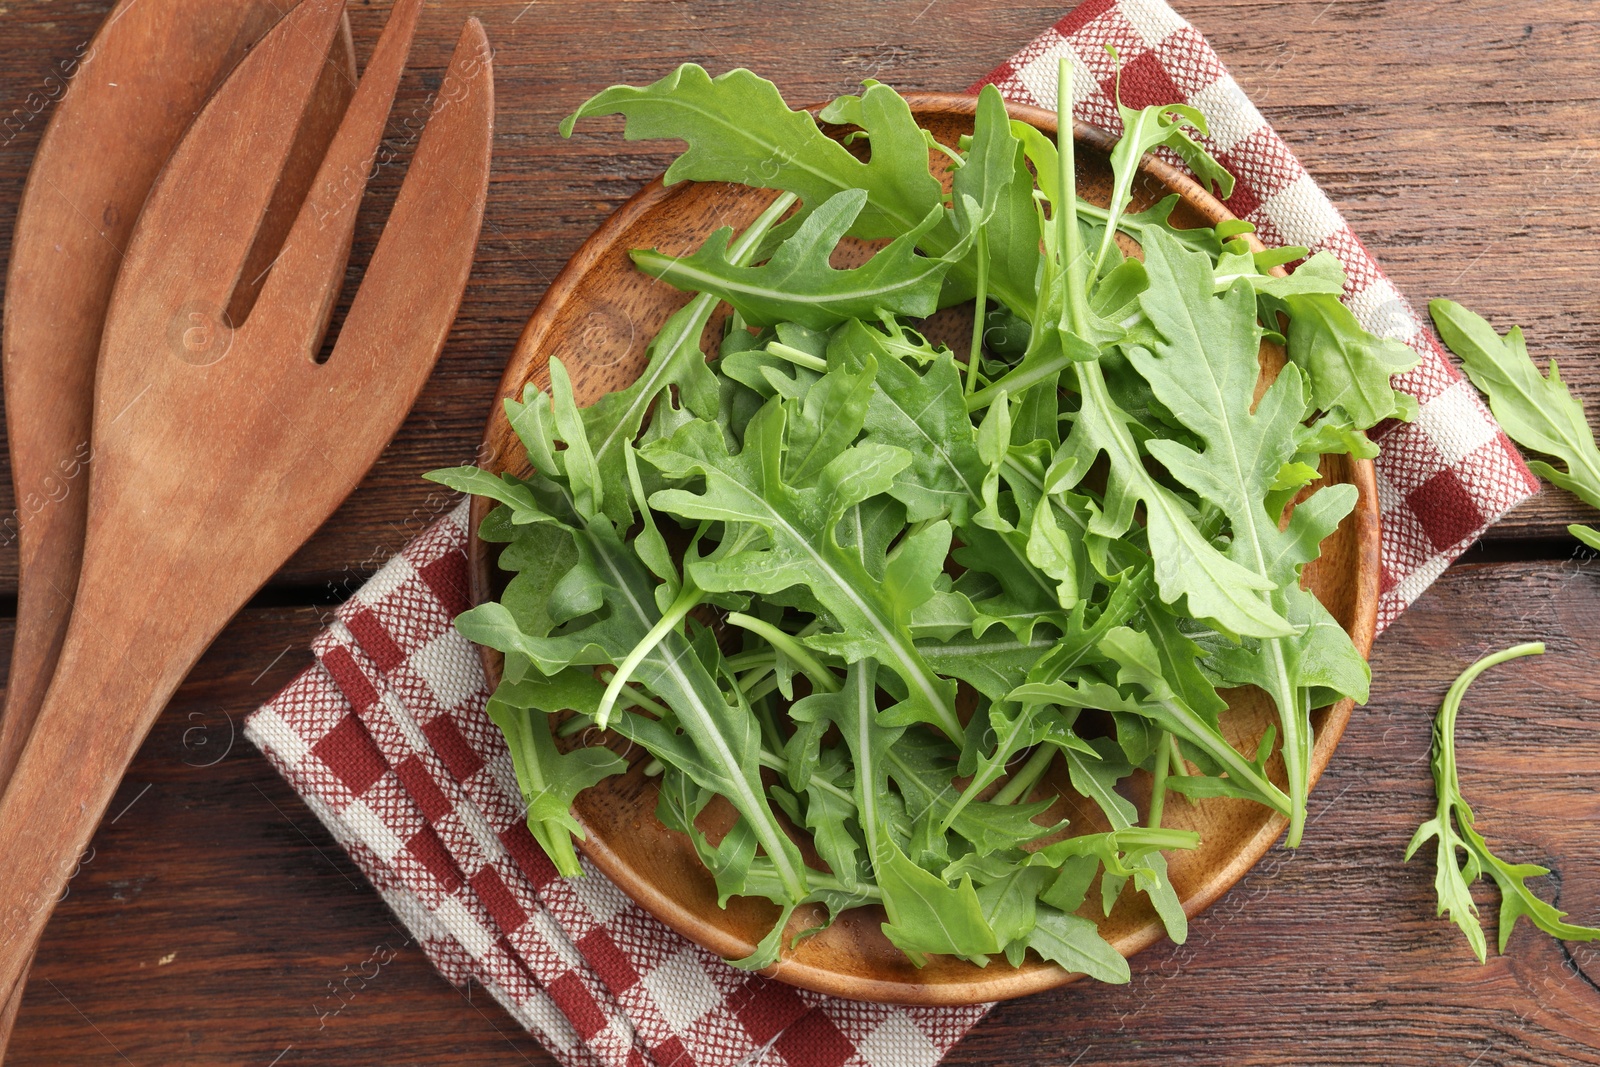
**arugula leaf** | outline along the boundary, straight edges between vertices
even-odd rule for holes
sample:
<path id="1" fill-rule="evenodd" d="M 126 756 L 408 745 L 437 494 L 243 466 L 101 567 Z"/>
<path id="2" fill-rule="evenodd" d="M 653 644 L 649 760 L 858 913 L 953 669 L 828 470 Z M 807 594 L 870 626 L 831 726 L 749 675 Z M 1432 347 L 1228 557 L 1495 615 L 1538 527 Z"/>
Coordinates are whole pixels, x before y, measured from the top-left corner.
<path id="1" fill-rule="evenodd" d="M 1462 794 L 1457 770 L 1454 730 L 1462 699 L 1473 681 L 1488 668 L 1523 656 L 1544 654 L 1543 643 L 1520 644 L 1482 658 L 1461 674 L 1451 686 L 1435 719 L 1432 767 L 1438 801 L 1435 817 L 1419 826 L 1404 854 L 1407 861 L 1430 839 L 1437 842 L 1435 886 L 1438 898 L 1437 915 L 1448 914 L 1466 936 L 1480 963 L 1486 960 L 1486 943 L 1469 887 L 1487 872 L 1502 893 L 1498 925 L 1498 951 L 1503 953 L 1517 920 L 1525 915 L 1539 930 L 1565 941 L 1600 941 L 1600 929 L 1564 923 L 1565 913 L 1537 897 L 1526 884 L 1526 878 L 1549 874 L 1549 869 L 1533 864 L 1509 864 L 1494 855 L 1476 828 L 1474 812 Z M 1458 864 L 1457 851 L 1465 854 Z"/>
<path id="2" fill-rule="evenodd" d="M 846 891 L 858 892 L 862 884 L 863 842 L 861 835 L 850 825 L 855 821 L 858 808 L 848 782 L 851 770 L 846 759 L 838 749 L 830 749 L 823 769 L 806 785 L 807 800 L 804 821 L 812 836 L 818 855 Z"/>
<path id="3" fill-rule="evenodd" d="M 970 781 L 939 823 L 940 833 L 952 827 L 959 816 L 976 802 L 976 798 L 1003 775 L 1008 764 L 1020 752 L 1040 745 L 1094 755 L 1094 750 L 1072 731 L 1074 716 L 1066 716 L 1055 710 L 1035 705 L 1015 705 L 1008 703 L 992 703 L 988 709 L 987 718 L 994 741 L 993 749 L 972 762 Z M 993 850 L 990 842 L 973 840 L 979 854 Z M 1047 749 L 1034 753 L 1043 764 L 1051 758 Z M 1006 800 L 1004 796 L 997 794 L 996 800 Z"/>
<path id="4" fill-rule="evenodd" d="M 1251 411 L 1259 370 L 1260 327 L 1256 323 L 1255 302 L 1247 288 L 1237 284 L 1220 297 L 1212 296 L 1211 267 L 1204 256 L 1186 251 L 1156 232 L 1146 251 L 1146 264 L 1155 282 L 1139 299 L 1159 339 L 1153 350 L 1134 348 L 1129 357 L 1160 399 L 1199 438 L 1203 452 L 1175 440 L 1151 440 L 1146 448 L 1175 478 L 1229 518 L 1229 559 L 1259 580 L 1257 595 L 1268 611 L 1292 624 L 1287 632 L 1263 636 L 1247 654 L 1226 657 L 1229 682 L 1251 682 L 1264 689 L 1277 707 L 1291 802 L 1288 844 L 1297 844 L 1303 828 L 1312 739 L 1309 717 L 1313 687 L 1365 700 L 1370 676 L 1366 662 L 1317 599 L 1299 585 L 1300 569 L 1320 552 L 1320 542 L 1355 504 L 1354 486 L 1327 486 L 1293 512 L 1286 526 L 1265 506 L 1281 469 L 1294 456 L 1296 429 L 1307 415 L 1306 389 L 1298 366 L 1288 363 Z"/>
<path id="5" fill-rule="evenodd" d="M 524 679 L 521 683 L 501 685 L 486 706 L 486 714 L 505 734 L 523 799 L 527 806 L 526 819 L 531 832 L 564 878 L 582 875 L 571 840 L 585 835 L 570 811 L 576 794 L 604 779 L 627 770 L 625 760 L 604 747 L 583 747 L 562 754 L 556 747 L 547 716 L 567 709 L 583 711 L 598 701 L 600 686 L 587 672 L 572 669 L 551 678 Z"/>
<path id="6" fill-rule="evenodd" d="M 704 786 L 723 794 L 750 823 L 751 829 L 796 896 L 804 895 L 805 878 L 797 849 L 771 815 L 759 774 L 759 733 L 747 711 L 731 704 L 681 634 L 670 633 L 640 662 L 636 676 L 666 703 L 700 758 L 686 768 Z M 587 580 L 596 581 L 606 608 L 601 618 L 577 631 L 557 634 L 556 662 L 571 648 L 573 662 L 620 662 L 647 635 L 660 617 L 644 592 L 650 587 L 638 558 L 607 527 L 595 526 L 579 533 L 579 553 L 593 560 Z M 537 664 L 543 659 L 536 647 L 529 654 Z"/>
<path id="7" fill-rule="evenodd" d="M 424 477 L 462 493 L 485 497 L 508 506 L 508 514 L 513 515 L 513 522 L 520 518 L 523 524 L 540 521 L 550 521 L 530 488 L 521 481 L 508 475 L 497 475 L 472 465 L 433 471 Z"/>
<path id="8" fill-rule="evenodd" d="M 871 364 L 876 367 L 875 382 L 863 425 L 867 441 L 904 449 L 912 459 L 888 491 L 907 506 L 907 521 L 916 522 L 948 516 L 956 525 L 964 525 L 975 501 L 981 505 L 982 470 L 977 451 L 976 436 L 962 396 L 961 378 L 949 351 L 931 355 L 924 370 L 913 370 L 889 348 L 888 338 L 874 328 L 854 320 L 842 325 L 829 337 L 828 365 L 853 370 Z"/>
<path id="9" fill-rule="evenodd" d="M 986 923 L 992 932 L 996 944 L 1009 951 L 1014 944 L 1019 956 L 1027 948 L 1027 939 L 1037 926 L 1037 898 L 1041 890 L 1053 880 L 1053 872 L 1036 867 L 1015 864 L 992 880 L 977 887 L 976 892 Z M 1014 966 L 1020 959 L 1013 959 Z"/>
<path id="10" fill-rule="evenodd" d="M 990 628 L 980 637 L 967 632 L 944 642 L 922 641 L 917 644 L 919 652 L 938 673 L 967 683 L 990 700 L 1004 700 L 1019 685 L 1029 669 L 1045 654 L 1057 645 L 1058 637 L 1043 631 L 1023 638 L 1015 635 L 1008 627 Z"/>
<path id="11" fill-rule="evenodd" d="M 685 407 L 698 416 L 710 418 L 717 416 L 721 394 L 716 376 L 709 368 L 699 342 L 718 301 L 712 294 L 700 294 L 672 314 L 648 346 L 646 367 L 634 381 L 620 389 L 606 394 L 583 412 L 587 435 L 591 442 L 602 479 L 608 514 L 617 523 L 627 522 L 631 516 L 622 449 L 638 436 L 647 412 L 663 391 L 675 386 Z M 744 266 L 756 253 L 764 237 L 796 200 L 792 193 L 779 196 L 728 248 L 725 258 L 735 266 Z"/>
<path id="12" fill-rule="evenodd" d="M 867 193 L 859 188 L 839 192 L 815 208 L 763 266 L 738 266 L 730 258 L 732 230 L 725 227 L 713 233 L 696 253 L 678 258 L 655 251 L 633 251 L 633 261 L 645 272 L 683 290 L 708 294 L 729 302 L 751 325 L 770 326 L 789 321 L 821 331 L 850 319 L 873 318 L 885 313 L 925 316 L 936 310 L 941 280 L 953 261 L 915 255 L 916 243 L 943 218 L 943 206 L 937 205 L 918 223 L 858 268 L 838 271 L 829 264 L 829 256 L 867 204 Z"/>
<path id="13" fill-rule="evenodd" d="M 626 139 L 673 138 L 687 142 L 687 150 L 670 165 L 662 181 L 669 185 L 683 180 L 735 182 L 755 187 L 784 189 L 800 196 L 809 211 L 841 191 L 865 190 L 868 203 L 849 233 L 867 239 L 898 236 L 916 227 L 944 198 L 938 182 L 929 171 L 927 146 L 903 99 L 886 85 L 871 85 L 857 100 L 848 119 L 864 126 L 872 151 L 865 163 L 820 130 L 810 115 L 787 108 L 774 84 L 742 68 L 712 78 L 698 65 L 686 64 L 646 87 L 613 86 L 592 97 L 561 123 L 562 136 L 569 136 L 580 118 L 619 113 L 626 117 Z M 930 249 L 936 256 L 957 243 L 952 231 L 945 248 Z"/>
<path id="14" fill-rule="evenodd" d="M 970 147 L 964 162 L 952 178 L 952 197 L 957 202 L 968 197 L 980 207 L 971 223 L 981 227 L 987 256 L 986 293 L 1011 306 L 1032 306 L 1037 294 L 1037 253 L 1041 236 L 1039 216 L 1032 197 L 1032 178 L 1028 172 L 1020 138 L 1015 134 L 1000 92 L 992 85 L 985 85 L 979 92 Z M 948 286 L 940 304 L 948 305 L 974 296 L 972 286 Z"/>
<path id="15" fill-rule="evenodd" d="M 1210 257 L 1215 261 L 1214 284 L 1218 293 L 1224 292 L 1237 281 L 1244 280 L 1257 294 L 1282 299 L 1292 296 L 1315 295 L 1330 295 L 1337 298 L 1343 291 L 1348 278 L 1341 263 L 1327 250 L 1319 251 L 1286 276 L 1276 277 L 1264 270 L 1258 255 L 1249 251 L 1236 252 L 1231 249 Z M 1263 320 L 1270 321 L 1270 316 L 1262 315 Z"/>
<path id="16" fill-rule="evenodd" d="M 1131 979 L 1131 971 L 1127 960 L 1102 938 L 1095 923 L 1082 917 L 1040 903 L 1034 917 L 1035 925 L 1026 937 L 1026 945 L 1045 959 L 1058 964 L 1070 971 L 1080 972 L 1098 980 L 1113 984 L 1125 984 Z"/>
<path id="17" fill-rule="evenodd" d="M 1271 782 L 1264 767 L 1243 757 L 1222 734 L 1215 716 L 1190 707 L 1173 689 L 1164 672 L 1156 647 L 1149 634 L 1121 626 L 1110 631 L 1097 645 L 1118 667 L 1117 687 L 1085 675 L 1075 682 L 1029 683 L 1012 691 L 1010 699 L 1054 703 L 1061 707 L 1088 708 L 1128 712 L 1150 718 L 1156 724 L 1198 747 L 1228 772 L 1243 793 L 1288 815 L 1290 798 Z M 1118 687 L 1140 688 L 1144 695 L 1124 695 Z"/>
<path id="18" fill-rule="evenodd" d="M 1065 752 L 1065 757 L 1074 788 L 1099 806 L 1115 831 L 1127 831 L 1133 828 L 1137 814 L 1132 804 L 1115 791 L 1115 782 L 1131 773 L 1131 767 L 1121 763 L 1109 749 L 1106 740 L 1100 739 L 1096 746 L 1101 754 L 1097 760 L 1074 751 Z M 1131 874 L 1137 887 L 1146 893 L 1172 939 L 1181 945 L 1187 938 L 1187 917 L 1169 878 L 1165 857 L 1158 851 L 1152 850 L 1140 856 L 1138 865 L 1124 872 L 1109 867 L 1102 879 L 1104 912 L 1109 915 L 1118 893 Z"/>
<path id="19" fill-rule="evenodd" d="M 885 841 L 874 865 L 889 920 L 882 925 L 883 933 L 919 966 L 928 953 L 952 954 L 977 961 L 1000 949 L 969 876 L 953 887 L 911 861 L 893 841 Z"/>
<path id="20" fill-rule="evenodd" d="M 927 953 L 948 953 L 973 958 L 999 950 L 969 876 L 953 887 L 911 861 L 897 842 L 880 799 L 888 795 L 889 753 L 904 728 L 881 725 L 876 705 L 876 664 L 869 659 L 853 663 L 840 693 L 808 697 L 802 715 L 827 717 L 839 730 L 850 751 L 856 769 L 854 795 L 871 862 L 889 920 L 883 926 L 885 935 L 919 964 Z"/>
<path id="21" fill-rule="evenodd" d="M 1483 318 L 1456 303 L 1443 299 L 1430 302 L 1430 312 L 1444 342 L 1461 360 L 1470 380 L 1488 398 L 1493 415 L 1512 439 L 1525 448 L 1551 456 L 1566 464 L 1565 472 L 1539 459 L 1528 464 L 1535 473 L 1600 509 L 1600 455 L 1581 400 L 1571 394 L 1553 358 L 1546 378 L 1529 356 L 1520 327 L 1513 327 L 1502 339 Z M 1589 547 L 1600 549 L 1600 534 L 1588 527 L 1573 525 L 1568 530 Z"/>
<path id="22" fill-rule="evenodd" d="M 1074 487 L 1087 475 L 1096 456 L 1103 453 L 1111 464 L 1104 511 L 1094 517 L 1090 532 L 1113 538 L 1126 534 L 1138 505 L 1143 504 L 1146 516 L 1145 531 L 1155 565 L 1155 578 L 1164 600 L 1172 604 L 1184 599 L 1191 614 L 1234 634 L 1262 637 L 1284 636 L 1293 632 L 1293 626 L 1260 595 L 1274 586 L 1270 580 L 1222 554 L 1196 526 L 1194 509 L 1147 469 L 1132 420 L 1110 396 L 1102 370 L 1095 362 L 1074 363 L 1083 404 L 1055 462 L 1056 476 L 1045 487 L 1053 494 Z"/>
<path id="23" fill-rule="evenodd" d="M 1120 98 L 1120 66 L 1116 102 L 1123 124 L 1123 131 L 1111 154 L 1113 181 L 1109 210 L 1110 220 L 1117 219 L 1132 201 L 1132 185 L 1143 157 L 1157 147 L 1166 146 L 1178 152 L 1203 183 L 1213 185 L 1223 199 L 1232 195 L 1233 177 L 1188 134 L 1185 127 L 1191 127 L 1204 136 L 1209 132 L 1205 117 L 1198 108 L 1182 104 L 1153 105 L 1136 110 L 1123 105 Z M 1097 279 L 1104 270 L 1115 238 L 1116 227 L 1108 224 L 1105 228 L 1090 274 Z"/>
<path id="24" fill-rule="evenodd" d="M 953 783 L 957 772 L 954 749 L 930 733 L 908 730 L 887 749 L 887 773 L 902 794 L 914 826 L 926 825 L 929 836 L 954 831 L 972 845 L 975 851 L 969 855 L 982 856 L 1014 848 L 1054 833 L 1059 827 L 1043 826 L 1032 821 L 1050 805 L 1049 800 L 1027 804 L 970 801 L 958 808 L 963 792 Z M 929 840 L 930 847 L 939 843 Z"/>
<path id="25" fill-rule="evenodd" d="M 1400 343 L 1367 333 L 1335 292 L 1287 292 L 1282 298 L 1289 311 L 1288 358 L 1304 370 L 1312 386 L 1312 401 L 1317 410 L 1340 413 L 1355 429 L 1367 429 L 1390 417 L 1409 417 L 1413 400 L 1390 385 L 1391 376 L 1413 368 L 1419 360 L 1417 353 Z"/>
<path id="26" fill-rule="evenodd" d="M 1215 227 L 1179 228 L 1172 223 L 1171 217 L 1182 198 L 1174 192 L 1141 212 L 1131 213 L 1125 211 L 1116 218 L 1116 229 L 1132 237 L 1142 245 L 1144 241 L 1144 233 L 1151 228 L 1159 228 L 1189 248 L 1207 254 L 1215 260 L 1222 256 L 1222 242 Z M 1085 219 L 1097 222 L 1103 226 L 1111 220 L 1113 214 L 1106 208 L 1080 201 L 1077 212 Z M 1054 160 L 1054 147 L 1035 132 L 1039 140 L 1036 145 L 1042 157 Z M 1053 195 L 1046 189 L 1047 194 L 1053 201 Z M 1041 190 L 1046 188 L 1041 181 Z"/>

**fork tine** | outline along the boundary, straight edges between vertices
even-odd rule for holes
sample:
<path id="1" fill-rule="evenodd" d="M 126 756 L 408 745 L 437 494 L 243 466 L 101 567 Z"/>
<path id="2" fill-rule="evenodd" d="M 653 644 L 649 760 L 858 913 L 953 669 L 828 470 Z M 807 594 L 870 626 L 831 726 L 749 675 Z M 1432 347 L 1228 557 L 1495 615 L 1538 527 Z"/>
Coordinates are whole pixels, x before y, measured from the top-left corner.
<path id="1" fill-rule="evenodd" d="M 265 35 L 203 109 L 153 186 L 120 273 L 118 288 L 133 286 L 165 297 L 139 305 L 140 326 L 148 337 L 162 337 L 187 311 L 220 323 L 287 159 L 343 12 L 345 0 L 304 0 Z M 197 175 L 205 175 L 210 195 L 199 199 L 192 195 Z"/>
<path id="2" fill-rule="evenodd" d="M 349 384 L 379 373 L 414 377 L 419 390 L 448 334 L 471 269 L 486 198 L 493 133 L 494 96 L 491 49 L 479 20 L 470 17 L 464 26 L 417 151 L 328 363 Z"/>
<path id="3" fill-rule="evenodd" d="M 242 328 L 240 339 L 250 334 L 273 338 L 274 347 L 295 358 L 314 358 L 331 317 L 348 258 L 354 226 L 399 82 L 407 60 L 422 4 L 420 0 L 396 0 L 368 66 L 257 302 L 256 310 Z"/>

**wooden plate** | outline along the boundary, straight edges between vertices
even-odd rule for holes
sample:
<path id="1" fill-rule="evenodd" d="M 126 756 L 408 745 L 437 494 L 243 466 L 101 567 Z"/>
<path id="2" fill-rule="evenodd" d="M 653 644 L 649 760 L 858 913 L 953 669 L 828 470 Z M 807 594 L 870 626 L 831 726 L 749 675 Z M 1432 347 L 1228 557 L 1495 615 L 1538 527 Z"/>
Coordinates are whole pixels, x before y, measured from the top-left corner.
<path id="1" fill-rule="evenodd" d="M 667 189 L 657 179 L 628 201 L 591 236 L 552 284 L 518 341 L 490 415 L 480 461 L 489 470 L 527 473 L 527 458 L 503 414 L 501 399 L 521 395 L 526 382 L 548 388 L 547 359 L 558 355 L 569 370 L 580 405 L 630 383 L 643 368 L 645 345 L 687 296 L 636 271 L 628 250 L 653 247 L 687 255 L 720 225 L 745 226 L 776 194 L 732 185 L 681 183 Z M 581 794 L 574 812 L 589 834 L 582 847 L 594 864 L 643 907 L 690 940 L 728 959 L 747 955 L 778 914 L 765 900 L 734 898 L 725 911 L 717 906 L 714 884 L 686 838 L 662 828 L 655 816 L 656 783 L 642 774 L 643 754 L 631 753 L 632 769 Z M 918 970 L 881 934 L 882 909 L 873 905 L 846 913 L 826 931 L 803 941 L 767 974 L 800 987 L 855 999 L 925 1005 L 969 1004 L 1010 998 L 1058 986 L 1078 977 L 1032 957 L 1018 969 L 998 960 L 984 969 L 955 958 L 935 958 Z M 1200 848 L 1168 855 L 1172 881 L 1191 917 L 1211 904 L 1261 858 L 1285 827 L 1285 819 L 1252 802 L 1224 799 L 1195 802 L 1172 798 L 1163 823 L 1200 832 Z M 1307 569 L 1307 583 L 1367 654 L 1374 634 L 1379 577 L 1379 535 L 1376 487 L 1371 463 L 1330 456 L 1323 470 L 1328 482 L 1353 482 L 1360 492 L 1356 509 L 1324 544 L 1322 558 Z M 1136 211 L 1174 191 L 1183 198 L 1173 218 L 1180 225 L 1210 224 L 1233 216 L 1189 176 L 1149 158 L 1137 187 Z M 1165 936 L 1152 908 L 1129 886 L 1100 928 L 1126 957 Z M 916 119 L 946 145 L 971 130 L 976 98 L 952 94 L 909 94 Z M 1079 192 L 1091 202 L 1108 203 L 1110 135 L 1078 123 Z M 1224 718 L 1225 731 L 1248 752 L 1275 716 L 1269 701 L 1256 690 L 1235 690 Z M 1324 769 L 1353 710 L 1351 701 L 1314 712 L 1317 738 L 1310 774 L 1314 783 Z M 1066 814 L 1077 833 L 1107 829 L 1099 810 L 1073 793 L 1064 773 L 1048 784 L 1061 795 L 1051 815 Z M 496 596 L 504 579 L 494 564 L 494 548 L 472 537 L 469 552 L 475 604 Z M 1056 116 L 1039 109 L 1012 105 L 1011 114 L 1053 135 Z M 731 823 L 731 808 L 717 812 L 717 801 L 701 822 L 714 837 Z M 841 249 L 838 265 L 866 258 L 870 248 Z M 500 676 L 499 654 L 484 650 L 491 682 Z M 473 499 L 472 530 L 489 510 L 484 498 Z M 814 918 L 796 913 L 791 929 L 814 925 Z M 1282 362 L 1280 352 L 1263 357 L 1270 373 Z M 721 334 L 719 318 L 707 330 L 706 345 Z M 1147 775 L 1132 780 L 1148 791 Z"/>

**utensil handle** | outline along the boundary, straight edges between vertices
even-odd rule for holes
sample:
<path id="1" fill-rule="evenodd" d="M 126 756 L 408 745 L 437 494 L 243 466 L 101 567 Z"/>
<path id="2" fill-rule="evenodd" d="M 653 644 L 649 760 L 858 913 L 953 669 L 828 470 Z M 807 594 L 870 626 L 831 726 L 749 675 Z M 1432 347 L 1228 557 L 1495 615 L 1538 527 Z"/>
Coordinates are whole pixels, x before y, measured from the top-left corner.
<path id="1" fill-rule="evenodd" d="M 118 786 L 125 769 L 157 717 L 222 622 L 201 614 L 175 618 L 170 606 L 160 612 L 160 595 L 140 596 L 135 583 L 94 581 L 87 570 L 56 672 L 0 807 L 0 1006 L 20 996 L 32 955 L 43 929 Z"/>
<path id="2" fill-rule="evenodd" d="M 53 513 L 32 517 L 20 530 L 22 562 L 12 654 L 3 709 L 0 713 L 0 792 L 6 788 L 40 709 L 67 629 L 72 593 L 78 577 L 86 516 L 85 494 L 81 486 L 53 505 Z"/>
<path id="3" fill-rule="evenodd" d="M 9 999 L 0 1008 L 0 1061 L 3 1061 L 5 1052 L 9 1045 L 9 1041 L 13 1032 L 23 998 L 25 983 L 20 980 L 14 988 Z M 31 954 L 24 970 L 24 976 L 31 967 L 32 957 Z"/>
<path id="4" fill-rule="evenodd" d="M 51 523 L 36 523 L 45 528 L 46 536 L 41 538 L 38 528 L 23 528 L 23 578 L 19 591 L 15 634 L 4 708 L 0 713 L 0 795 L 7 789 L 42 705 L 67 630 L 71 601 L 59 591 L 61 584 L 76 584 L 82 547 L 83 501 L 66 498 L 56 506 L 69 514 L 55 516 Z M 0 1061 L 4 1056 L 20 1010 L 27 972 L 30 968 L 36 941 L 31 943 L 21 974 L 7 999 L 0 1003 Z M 62 525 L 75 532 L 52 537 Z"/>

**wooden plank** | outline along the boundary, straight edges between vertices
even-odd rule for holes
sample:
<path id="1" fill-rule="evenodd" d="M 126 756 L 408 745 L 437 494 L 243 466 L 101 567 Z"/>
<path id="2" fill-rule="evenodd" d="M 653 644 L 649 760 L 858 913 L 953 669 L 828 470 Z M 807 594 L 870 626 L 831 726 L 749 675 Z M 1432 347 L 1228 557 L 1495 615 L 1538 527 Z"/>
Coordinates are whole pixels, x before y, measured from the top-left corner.
<path id="1" fill-rule="evenodd" d="M 1462 721 L 1463 774 L 1485 833 L 1508 857 L 1546 863 L 1558 872 L 1541 890 L 1582 921 L 1600 922 L 1600 853 L 1593 841 L 1600 742 L 1591 728 L 1597 565 L 1529 562 L 1455 568 L 1377 646 L 1374 703 L 1357 717 L 1313 804 L 1320 815 L 1300 853 L 1274 854 L 1193 928 L 1188 946 L 1160 946 L 1138 960 L 1130 987 L 1077 987 L 1002 1008 L 955 1051 L 952 1062 L 1482 1064 L 1600 1063 L 1600 951 L 1517 931 L 1508 956 L 1477 967 L 1456 930 L 1432 916 L 1430 869 L 1398 860 L 1410 831 L 1431 810 L 1426 758 L 1430 717 L 1451 677 L 1480 652 L 1535 636 L 1552 641 L 1549 656 L 1504 667 L 1478 683 Z M 208 768 L 227 729 L 305 663 L 319 608 L 257 608 L 236 621 L 186 685 L 142 751 L 88 862 L 49 929 L 9 1063 L 323 1063 L 549 1063 L 548 1057 L 478 990 L 464 996 L 439 979 L 307 810 L 245 742 Z M 1527 330 L 1536 353 L 1556 356 L 1579 391 L 1600 397 L 1589 199 L 1600 140 L 1591 122 L 1600 31 L 1582 0 L 1378 3 L 1367 0 L 1179 0 L 1181 5 L 1414 302 L 1444 294 Z M 648 80 L 683 60 L 757 68 L 798 99 L 826 97 L 870 75 L 909 89 L 966 86 L 1060 15 L 1063 2 L 912 0 L 692 4 L 500 0 L 430 5 L 391 129 L 405 156 L 411 117 L 438 82 L 461 16 L 479 13 L 499 54 L 498 158 L 478 267 L 444 361 L 405 429 L 361 489 L 279 576 L 280 600 L 348 590 L 448 503 L 417 478 L 426 468 L 469 461 L 504 358 L 540 293 L 586 234 L 669 158 L 616 136 L 615 119 L 561 142 L 554 124 L 592 90 L 616 80 Z M 5 251 L 23 178 L 67 60 L 80 53 L 109 4 L 16 0 L 0 19 L 0 248 Z M 1560 552 L 1561 525 L 1586 514 L 1570 497 L 1546 493 L 1491 534 L 1505 555 Z M 402 172 L 385 167 L 358 232 L 357 264 L 370 252 Z M 379 945 L 397 955 L 335 1016 L 327 985 L 362 969 Z M 363 57 L 375 37 L 382 11 L 357 4 L 351 14 Z M 0 597 L 15 589 L 15 549 L 0 546 Z M 22 504 L 0 478 L 0 520 Z"/>
<path id="2" fill-rule="evenodd" d="M 1557 356 L 1579 390 L 1600 397 L 1600 303 L 1593 299 L 1589 257 L 1596 223 L 1588 202 L 1600 141 L 1588 114 L 1597 93 L 1596 25 L 1582 0 L 1499 0 L 1467 9 L 1437 1 L 1403 4 L 1198 0 L 1182 5 L 1385 264 L 1402 292 L 1416 302 L 1444 294 L 1480 309 L 1503 325 L 1522 321 L 1538 354 Z M 556 123 L 590 92 L 613 81 L 649 79 L 691 58 L 720 69 L 743 63 L 771 76 L 795 99 L 825 98 L 870 75 L 913 90 L 967 86 L 1060 15 L 1060 0 L 975 5 L 923 0 L 693 4 L 499 0 L 493 3 L 430 5 L 391 125 L 391 144 L 404 159 L 428 90 L 437 86 L 460 20 L 469 10 L 481 15 L 497 51 L 499 105 L 495 173 L 478 264 L 451 344 L 422 401 L 361 489 L 279 574 L 279 583 L 337 592 L 354 586 L 445 502 L 420 473 L 471 460 L 503 362 L 543 289 L 588 232 L 670 158 L 660 149 L 623 142 L 609 119 L 561 141 Z M 0 21 L 0 247 L 4 252 L 29 159 L 61 85 L 60 69 L 86 43 L 107 6 L 102 0 L 69 5 L 21 0 Z M 1564 494 L 1549 493 L 1492 532 L 1495 539 L 1556 538 L 1586 510 Z M 358 230 L 355 263 L 369 255 L 403 171 L 395 165 L 382 168 Z M 0 477 L 0 521 L 19 507 L 48 506 L 49 493 L 83 491 L 77 483 L 28 488 L 21 500 Z M 351 15 L 362 56 L 375 38 L 383 10 L 358 4 Z M 0 525 L 0 596 L 15 589 L 15 553 Z"/>
<path id="3" fill-rule="evenodd" d="M 1431 716 L 1451 679 L 1478 654 L 1522 640 L 1546 639 L 1550 653 L 1489 672 L 1470 693 L 1459 728 L 1463 781 L 1485 835 L 1507 858 L 1543 863 L 1558 872 L 1538 888 L 1581 922 L 1600 922 L 1600 849 L 1591 830 L 1600 817 L 1600 733 L 1593 729 L 1600 641 L 1592 631 L 1600 562 L 1456 567 L 1377 644 L 1373 703 L 1355 716 L 1328 776 L 1313 795 L 1314 820 L 1298 853 L 1275 852 L 1192 927 L 1188 945 L 1162 945 L 1135 959 L 1130 986 L 1076 986 L 1002 1007 L 955 1051 L 952 1064 L 1028 1063 L 1150 1065 L 1176 1062 L 1508 1065 L 1600 1063 L 1600 946 L 1560 944 L 1521 926 L 1505 955 L 1480 968 L 1457 929 L 1433 916 L 1432 867 L 1399 859 L 1412 830 L 1433 810 L 1428 764 Z M 46 933 L 8 1063 L 17 1066 L 120 1063 L 112 1044 L 133 1063 L 265 1064 L 291 1044 L 280 1063 L 390 1064 L 495 1064 L 546 1063 L 534 1043 L 478 991 L 453 991 L 403 939 L 378 897 L 264 760 L 242 739 L 213 767 L 229 728 L 306 663 L 305 644 L 319 623 L 315 608 L 248 610 L 207 655 L 143 748 L 111 811 L 126 810 L 96 836 L 93 853 Z M 396 954 L 334 1017 L 328 985 L 360 970 L 375 949 Z"/>

